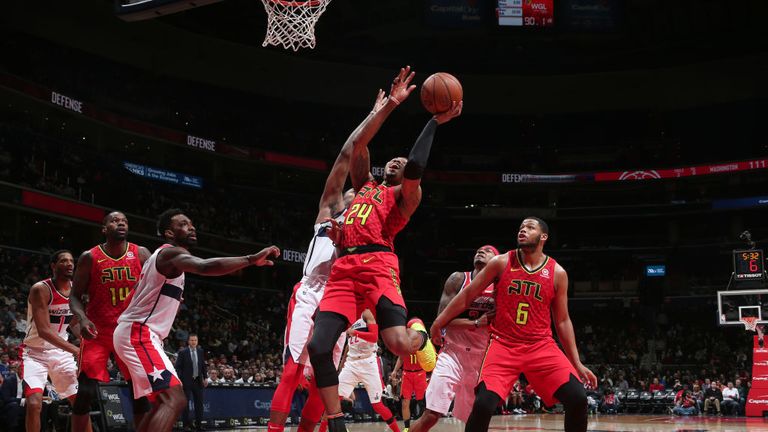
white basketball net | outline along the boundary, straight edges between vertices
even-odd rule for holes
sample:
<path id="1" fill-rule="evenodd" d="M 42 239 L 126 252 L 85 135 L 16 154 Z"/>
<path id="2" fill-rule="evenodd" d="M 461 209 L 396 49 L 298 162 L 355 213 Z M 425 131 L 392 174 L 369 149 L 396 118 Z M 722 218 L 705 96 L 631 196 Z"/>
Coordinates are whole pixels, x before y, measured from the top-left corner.
<path id="1" fill-rule="evenodd" d="M 756 317 L 743 317 L 739 320 L 744 324 L 746 330 L 749 331 L 754 331 L 760 333 L 757 328 L 758 322 L 758 318 Z"/>
<path id="2" fill-rule="evenodd" d="M 314 32 L 315 25 L 331 0 L 290 1 L 280 0 L 262 0 L 267 14 L 268 24 L 263 46 L 272 45 L 281 45 L 286 49 L 297 51 L 301 48 L 314 48 L 316 43 Z"/>

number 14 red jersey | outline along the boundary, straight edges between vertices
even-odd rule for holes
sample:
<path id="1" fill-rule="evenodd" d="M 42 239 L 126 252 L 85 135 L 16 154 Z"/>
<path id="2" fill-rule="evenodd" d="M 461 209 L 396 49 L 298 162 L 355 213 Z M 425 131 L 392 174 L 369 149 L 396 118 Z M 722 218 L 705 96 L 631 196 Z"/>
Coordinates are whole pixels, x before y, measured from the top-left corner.
<path id="1" fill-rule="evenodd" d="M 555 297 L 554 280 L 556 261 L 550 257 L 546 257 L 544 263 L 537 268 L 530 271 L 521 264 L 519 250 L 508 251 L 508 263 L 502 275 L 496 285 L 495 301 L 496 305 L 496 315 L 491 325 L 491 337 L 514 343 L 518 342 L 531 343 L 547 338 L 552 338 L 551 325 L 551 304 Z"/>
<path id="2" fill-rule="evenodd" d="M 344 224 L 344 234 L 342 244 L 343 248 L 375 244 L 387 246 L 394 252 L 394 239 L 396 235 L 408 223 L 408 219 L 403 216 L 397 204 L 393 188 L 370 180 L 359 190 L 346 213 Z"/>
<path id="3" fill-rule="evenodd" d="M 129 242 L 125 252 L 120 258 L 113 258 L 106 254 L 100 245 L 93 247 L 90 251 L 92 262 L 90 281 L 87 292 L 89 299 L 86 309 L 86 315 L 96 326 L 99 331 L 116 328 L 118 318 L 129 304 L 131 294 L 137 282 L 142 270 L 138 246 Z"/>

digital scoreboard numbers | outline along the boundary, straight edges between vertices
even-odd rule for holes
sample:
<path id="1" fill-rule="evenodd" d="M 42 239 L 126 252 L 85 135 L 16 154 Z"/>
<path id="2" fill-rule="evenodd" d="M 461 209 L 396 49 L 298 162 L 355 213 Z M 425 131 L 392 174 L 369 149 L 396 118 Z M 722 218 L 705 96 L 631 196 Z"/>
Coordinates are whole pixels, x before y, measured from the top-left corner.
<path id="1" fill-rule="evenodd" d="M 751 280 L 762 280 L 764 277 L 764 256 L 762 250 L 742 250 L 738 251 L 734 251 L 734 279 L 744 281 Z"/>
<path id="2" fill-rule="evenodd" d="M 498 7 L 497 12 L 499 25 L 506 26 L 535 27 L 549 27 L 554 25 L 554 21 L 553 16 L 554 0 L 498 0 Z"/>

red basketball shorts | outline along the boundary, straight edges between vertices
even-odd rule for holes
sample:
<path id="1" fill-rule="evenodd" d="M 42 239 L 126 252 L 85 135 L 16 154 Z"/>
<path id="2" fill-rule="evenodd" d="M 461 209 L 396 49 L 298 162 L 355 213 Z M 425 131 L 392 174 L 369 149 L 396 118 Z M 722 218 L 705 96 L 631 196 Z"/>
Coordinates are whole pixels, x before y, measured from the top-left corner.
<path id="1" fill-rule="evenodd" d="M 128 370 L 124 363 L 117 355 L 114 348 L 113 335 L 114 329 L 98 327 L 98 335 L 93 339 L 82 338 L 80 347 L 79 366 L 78 374 L 83 373 L 89 378 L 97 380 L 101 382 L 109 382 L 110 378 L 107 368 L 107 362 L 111 353 L 115 353 L 114 357 L 117 366 L 123 377 L 130 380 L 130 375 Z"/>
<path id="2" fill-rule="evenodd" d="M 404 398 L 411 398 L 415 392 L 414 398 L 418 400 L 424 399 L 427 386 L 426 377 L 426 372 L 422 370 L 418 371 L 406 371 L 404 370 L 402 375 L 401 396 Z"/>
<path id="3" fill-rule="evenodd" d="M 520 373 L 524 373 L 526 378 L 536 392 L 547 405 L 552 405 L 557 401 L 553 395 L 561 386 L 569 381 L 571 373 L 578 378 L 577 372 L 553 339 L 549 338 L 533 343 L 510 343 L 497 338 L 492 335 L 481 370 L 479 382 L 484 382 L 487 389 L 495 393 L 504 400 L 519 377 Z"/>
<path id="4" fill-rule="evenodd" d="M 372 252 L 368 253 L 347 255 L 339 258 L 334 262 L 324 294 L 319 306 L 320 311 L 334 312 L 346 317 L 349 324 L 355 322 L 367 307 L 376 315 L 376 306 L 382 296 L 387 298 L 394 304 L 406 308 L 400 289 L 399 268 L 397 256 L 390 252 Z"/>

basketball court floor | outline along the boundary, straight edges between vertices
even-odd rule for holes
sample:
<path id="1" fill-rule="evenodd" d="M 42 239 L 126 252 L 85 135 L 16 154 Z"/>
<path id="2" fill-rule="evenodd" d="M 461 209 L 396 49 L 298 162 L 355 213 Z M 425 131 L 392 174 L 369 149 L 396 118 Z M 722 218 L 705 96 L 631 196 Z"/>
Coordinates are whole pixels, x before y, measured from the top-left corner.
<path id="1" fill-rule="evenodd" d="M 735 432 L 747 431 L 756 432 L 768 432 L 768 419 L 758 418 L 732 417 L 681 417 L 666 415 L 613 415 L 599 416 L 591 415 L 589 421 L 588 431 L 599 432 L 696 432 L 714 431 Z M 488 432 L 509 431 L 563 431 L 563 416 L 556 414 L 539 414 L 537 415 L 521 415 L 495 416 L 492 420 Z M 376 423 L 352 423 L 346 425 L 349 432 L 385 432 L 390 431 L 383 422 Z M 464 428 L 463 423 L 453 419 L 443 419 L 431 430 L 435 432 L 463 432 Z M 233 429 L 230 431 L 254 431 L 267 429 L 266 428 Z"/>

